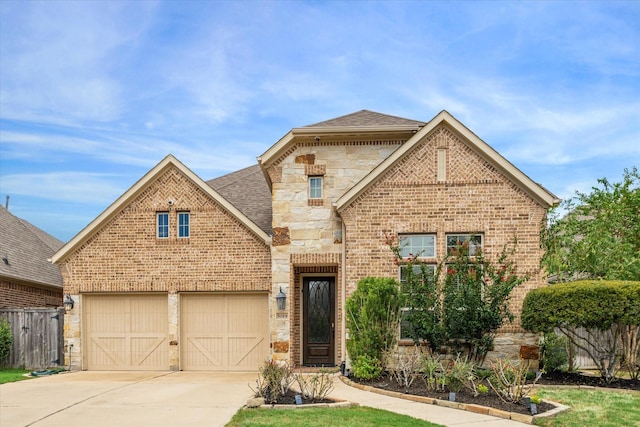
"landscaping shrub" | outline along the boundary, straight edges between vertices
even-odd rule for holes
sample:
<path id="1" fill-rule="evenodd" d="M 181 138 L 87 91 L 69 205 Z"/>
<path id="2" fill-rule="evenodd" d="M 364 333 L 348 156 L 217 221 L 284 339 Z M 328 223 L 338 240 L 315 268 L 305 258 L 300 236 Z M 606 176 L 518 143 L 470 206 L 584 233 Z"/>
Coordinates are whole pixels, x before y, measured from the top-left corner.
<path id="1" fill-rule="evenodd" d="M 529 394 L 541 376 L 541 372 L 536 373 L 532 383 L 527 383 L 529 373 L 530 361 L 525 361 L 521 359 L 517 361 L 504 359 L 499 359 L 492 364 L 493 375 L 489 378 L 488 383 L 490 386 L 504 402 L 516 403 Z"/>
<path id="2" fill-rule="evenodd" d="M 400 318 L 400 310 L 403 304 L 403 299 L 399 289 L 399 284 L 395 279 L 367 277 L 359 281 L 356 290 L 346 301 L 346 323 L 349 330 L 349 339 L 347 343 L 347 350 L 352 361 L 356 364 L 362 356 L 368 356 L 360 364 L 369 363 L 372 358 L 381 363 L 383 353 L 396 345 Z"/>
<path id="3" fill-rule="evenodd" d="M 292 384 L 295 379 L 289 366 L 285 363 L 279 363 L 273 360 L 267 360 L 260 368 L 260 375 L 256 381 L 255 395 L 264 398 L 265 402 L 276 403 L 280 397 L 286 394 L 289 390 Z"/>
<path id="4" fill-rule="evenodd" d="M 357 357 L 357 358 L 353 363 L 352 369 L 354 377 L 364 380 L 371 380 L 379 377 L 383 371 L 382 362 L 378 359 L 365 354 L 364 354 Z"/>
<path id="5" fill-rule="evenodd" d="M 524 328 L 536 332 L 550 332 L 557 328 L 566 335 L 573 345 L 585 351 L 597 366 L 603 379 L 608 382 L 613 380 L 619 367 L 619 356 L 622 355 L 622 361 L 633 373 L 639 359 L 640 345 L 640 282 L 622 281 L 585 280 L 568 283 L 558 284 L 537 289 L 528 293 L 523 303 L 521 320 Z M 588 337 L 585 341 L 577 335 L 576 328 L 584 328 Z"/>
<path id="6" fill-rule="evenodd" d="M 327 398 L 333 389 L 333 378 L 331 373 L 325 370 L 321 370 L 315 374 L 294 373 L 294 379 L 303 397 L 313 402 L 316 401 L 321 401 Z"/>
<path id="7" fill-rule="evenodd" d="M 398 384 L 408 390 L 416 379 L 421 376 L 421 370 L 424 364 L 423 360 L 424 358 L 421 350 L 419 346 L 413 347 L 407 347 L 402 350 L 398 348 L 385 352 L 384 357 L 384 364 L 387 371 L 391 377 L 395 379 Z"/>
<path id="8" fill-rule="evenodd" d="M 542 369 L 546 372 L 564 372 L 568 370 L 569 363 L 567 349 L 567 337 L 558 335 L 554 332 L 544 333 L 543 341 L 540 348 L 541 352 L 541 359 Z"/>
<path id="9" fill-rule="evenodd" d="M 4 366 L 11 353 L 13 342 L 13 336 L 11 330 L 10 325 L 6 319 L 2 318 L 0 321 L 0 367 Z"/>

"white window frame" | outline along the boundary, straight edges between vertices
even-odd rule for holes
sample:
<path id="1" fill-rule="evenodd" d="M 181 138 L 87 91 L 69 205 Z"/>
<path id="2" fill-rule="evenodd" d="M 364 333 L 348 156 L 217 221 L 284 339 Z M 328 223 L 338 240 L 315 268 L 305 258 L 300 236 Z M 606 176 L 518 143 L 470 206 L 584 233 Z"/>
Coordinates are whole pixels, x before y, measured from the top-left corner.
<path id="1" fill-rule="evenodd" d="M 170 223 L 169 212 L 156 212 L 156 238 L 161 239 L 169 239 L 169 227 Z M 160 217 L 166 218 L 166 224 L 161 224 Z"/>
<path id="2" fill-rule="evenodd" d="M 323 176 L 308 176 L 308 195 L 309 199 L 315 200 L 323 198 Z M 316 183 L 316 185 L 313 184 Z"/>
<path id="3" fill-rule="evenodd" d="M 469 248 L 469 256 L 475 256 L 477 252 L 477 249 L 483 250 L 484 246 L 484 235 L 481 233 L 447 233 L 445 237 L 446 249 L 446 253 L 449 254 L 450 250 L 465 242 L 466 241 L 470 241 Z M 450 245 L 449 242 L 450 238 L 456 238 L 456 245 Z M 474 242 L 474 240 L 479 240 L 479 244 Z"/>
<path id="4" fill-rule="evenodd" d="M 191 229 L 190 212 L 188 211 L 178 211 L 177 214 L 177 238 L 189 238 Z M 186 224 L 183 223 L 183 218 L 187 218 Z M 184 230 L 186 230 L 186 235 L 183 234 Z"/>
<path id="5" fill-rule="evenodd" d="M 400 250 L 400 256 L 405 259 L 410 257 L 425 258 L 436 258 L 437 253 L 436 250 L 436 233 L 425 233 L 423 234 L 399 234 L 398 239 Z M 424 244 L 430 240 L 431 244 Z"/>

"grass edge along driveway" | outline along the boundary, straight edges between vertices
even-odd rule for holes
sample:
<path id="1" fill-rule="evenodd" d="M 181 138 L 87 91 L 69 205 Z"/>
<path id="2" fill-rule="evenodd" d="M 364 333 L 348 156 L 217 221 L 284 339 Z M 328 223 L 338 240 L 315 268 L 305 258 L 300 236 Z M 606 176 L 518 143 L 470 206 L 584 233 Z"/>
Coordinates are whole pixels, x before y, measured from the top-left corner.
<path id="1" fill-rule="evenodd" d="M 7 368 L 9 369 L 4 369 L 0 370 L 0 384 L 12 382 L 25 380 L 33 378 L 29 376 L 24 376 L 30 372 L 29 370 L 12 368 Z"/>

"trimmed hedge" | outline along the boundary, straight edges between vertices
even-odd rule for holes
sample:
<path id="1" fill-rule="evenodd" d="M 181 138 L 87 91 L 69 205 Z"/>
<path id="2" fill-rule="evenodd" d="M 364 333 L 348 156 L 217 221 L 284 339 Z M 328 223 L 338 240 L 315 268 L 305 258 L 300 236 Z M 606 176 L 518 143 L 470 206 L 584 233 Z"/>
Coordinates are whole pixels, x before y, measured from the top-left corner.
<path id="1" fill-rule="evenodd" d="M 557 284 L 533 290 L 528 293 L 523 303 L 521 320 L 523 328 L 535 332 L 550 332 L 556 327 L 563 325 L 593 329 L 606 330 L 616 323 L 620 323 L 628 325 L 640 325 L 640 281 L 621 281 L 583 280 L 574 282 Z"/>

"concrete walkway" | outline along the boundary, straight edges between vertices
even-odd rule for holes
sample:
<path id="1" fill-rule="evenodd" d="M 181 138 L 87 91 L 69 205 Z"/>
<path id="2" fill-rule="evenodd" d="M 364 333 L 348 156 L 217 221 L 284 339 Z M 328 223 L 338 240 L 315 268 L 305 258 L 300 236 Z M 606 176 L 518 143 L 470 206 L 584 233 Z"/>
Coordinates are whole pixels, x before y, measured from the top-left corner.
<path id="1" fill-rule="evenodd" d="M 336 399 L 347 400 L 361 405 L 385 410 L 410 416 L 416 418 L 447 426 L 462 427 L 518 427 L 531 426 L 527 424 L 501 418 L 429 404 L 420 403 L 361 390 L 343 383 L 337 376 L 334 380 L 334 389 L 330 396 Z"/>

